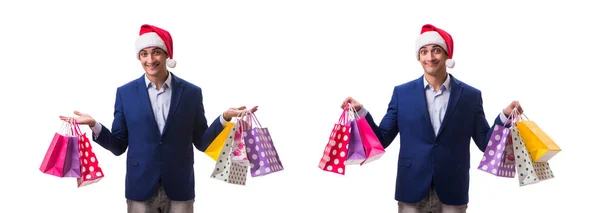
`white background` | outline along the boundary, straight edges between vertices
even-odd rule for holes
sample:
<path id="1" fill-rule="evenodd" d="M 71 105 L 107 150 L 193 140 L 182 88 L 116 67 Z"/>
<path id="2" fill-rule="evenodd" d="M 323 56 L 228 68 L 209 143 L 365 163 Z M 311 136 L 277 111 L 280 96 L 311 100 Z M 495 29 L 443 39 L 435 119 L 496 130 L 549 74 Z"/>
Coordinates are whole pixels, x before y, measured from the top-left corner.
<path id="1" fill-rule="evenodd" d="M 116 87 L 142 76 L 143 70 L 135 58 L 134 43 L 141 25 L 147 23 L 169 30 L 174 38 L 174 57 L 178 62 L 175 74 L 203 88 L 207 120 L 211 121 L 229 107 L 259 105 L 258 117 L 262 125 L 269 128 L 284 165 L 284 171 L 248 180 L 247 186 L 231 185 L 209 178 L 215 162 L 196 149 L 196 212 L 397 212 L 394 196 L 397 157 L 400 145 L 397 138 L 380 160 L 362 167 L 349 167 L 345 176 L 322 171 L 317 166 L 333 126 L 342 112 L 339 107 L 344 97 L 353 96 L 370 110 L 377 122 L 383 117 L 394 86 L 418 78 L 423 72 L 415 58 L 414 42 L 423 24 L 430 23 L 448 31 L 454 38 L 456 67 L 450 71 L 456 78 L 482 90 L 486 115 L 490 123 L 513 99 L 521 102 L 527 115 L 554 139 L 563 150 L 549 162 L 557 178 L 520 188 L 517 179 L 499 178 L 476 169 L 482 154 L 473 143 L 471 150 L 471 182 L 469 212 L 576 212 L 596 206 L 598 144 L 597 109 L 596 74 L 598 70 L 598 14 L 591 2 L 578 1 L 500 1 L 493 3 L 474 1 L 421 1 L 412 4 L 399 1 L 202 1 L 194 4 L 177 1 L 100 1 L 4 1 L 0 4 L 2 76 L 1 183 L 3 209 L 16 208 L 15 212 L 124 212 L 125 155 L 117 157 L 94 143 L 94 150 L 107 177 L 93 185 L 77 188 L 75 179 L 62 179 L 41 173 L 38 168 L 53 136 L 60 126 L 59 115 L 70 115 L 74 109 L 90 114 L 105 125 L 111 126 Z M 91 130 L 83 125 L 82 129 L 91 135 Z"/>

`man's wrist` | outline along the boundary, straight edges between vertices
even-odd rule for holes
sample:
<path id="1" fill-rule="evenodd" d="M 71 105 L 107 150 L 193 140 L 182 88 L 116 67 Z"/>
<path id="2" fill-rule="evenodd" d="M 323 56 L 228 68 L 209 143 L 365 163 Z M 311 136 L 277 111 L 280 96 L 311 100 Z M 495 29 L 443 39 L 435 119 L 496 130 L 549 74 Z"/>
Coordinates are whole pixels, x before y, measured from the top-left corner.
<path id="1" fill-rule="evenodd" d="M 224 114 L 223 112 L 222 116 L 224 120 L 228 122 L 231 121 L 231 117 L 228 117 L 225 112 Z"/>

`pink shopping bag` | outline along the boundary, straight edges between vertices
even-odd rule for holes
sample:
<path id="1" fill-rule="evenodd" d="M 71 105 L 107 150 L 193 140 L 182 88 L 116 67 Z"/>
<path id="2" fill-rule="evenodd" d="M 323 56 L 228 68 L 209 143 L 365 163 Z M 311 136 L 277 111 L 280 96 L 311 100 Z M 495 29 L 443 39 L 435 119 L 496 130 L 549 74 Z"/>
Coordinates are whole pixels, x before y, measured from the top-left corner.
<path id="1" fill-rule="evenodd" d="M 382 157 L 385 152 L 384 148 L 377 137 L 367 121 L 363 118 L 359 118 L 356 122 L 357 122 L 358 128 L 365 151 L 366 155 L 366 159 L 360 163 L 361 166 L 368 163 L 375 161 Z"/>
<path id="2" fill-rule="evenodd" d="M 41 172 L 58 177 L 63 177 L 63 172 L 65 164 L 65 160 L 67 160 L 67 155 L 66 157 L 69 141 L 69 136 L 68 138 L 70 124 L 67 122 L 63 122 L 60 129 L 55 133 L 53 138 L 47 150 L 39 169 Z"/>

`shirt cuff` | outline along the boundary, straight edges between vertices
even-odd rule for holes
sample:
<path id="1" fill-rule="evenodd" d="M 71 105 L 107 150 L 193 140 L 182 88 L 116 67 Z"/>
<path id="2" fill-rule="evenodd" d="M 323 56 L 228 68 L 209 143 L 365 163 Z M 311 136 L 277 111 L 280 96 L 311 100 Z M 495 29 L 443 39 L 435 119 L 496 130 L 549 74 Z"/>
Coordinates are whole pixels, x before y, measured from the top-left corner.
<path id="1" fill-rule="evenodd" d="M 368 110 L 367 112 L 366 108 L 363 107 L 357 112 L 358 114 L 361 118 L 365 117 L 368 113 Z"/>
<path id="2" fill-rule="evenodd" d="M 96 122 L 93 128 L 92 126 L 91 129 L 92 131 L 94 136 L 97 137 L 99 137 L 97 136 L 101 133 L 102 129 L 102 124 L 98 122 Z"/>
<path id="3" fill-rule="evenodd" d="M 219 118 L 221 123 L 223 127 L 226 126 L 227 122 L 224 118 L 222 113 Z"/>
<path id="4" fill-rule="evenodd" d="M 502 111 L 499 116 L 500 116 L 500 119 L 503 124 L 505 124 L 508 118 L 507 117 L 503 112 L 504 111 Z"/>

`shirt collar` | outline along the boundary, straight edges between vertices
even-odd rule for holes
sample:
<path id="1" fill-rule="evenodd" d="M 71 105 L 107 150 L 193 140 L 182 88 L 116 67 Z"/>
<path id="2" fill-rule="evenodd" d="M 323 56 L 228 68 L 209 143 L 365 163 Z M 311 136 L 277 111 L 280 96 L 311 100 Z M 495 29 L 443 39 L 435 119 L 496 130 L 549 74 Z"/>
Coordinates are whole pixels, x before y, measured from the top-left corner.
<path id="1" fill-rule="evenodd" d="M 449 74 L 447 74 L 446 79 L 443 83 L 440 89 L 444 89 L 444 87 L 447 91 L 448 90 L 450 89 L 450 85 L 451 77 Z M 424 89 L 427 89 L 428 87 L 432 87 L 427 81 L 425 77 L 423 77 L 424 85 Z"/>
<path id="2" fill-rule="evenodd" d="M 164 86 L 166 86 L 166 88 L 170 88 L 171 86 L 172 79 L 171 75 L 172 76 L 169 71 L 167 71 L 168 75 L 168 76 L 165 82 L 164 81 Z M 150 81 L 148 77 L 145 75 L 144 74 L 145 78 L 145 81 L 147 88 L 150 87 L 154 87 L 154 83 Z"/>

